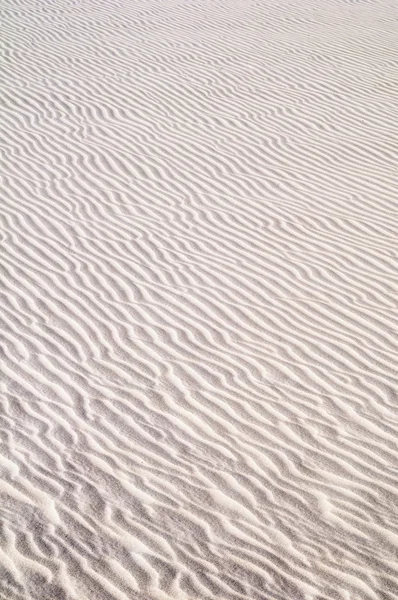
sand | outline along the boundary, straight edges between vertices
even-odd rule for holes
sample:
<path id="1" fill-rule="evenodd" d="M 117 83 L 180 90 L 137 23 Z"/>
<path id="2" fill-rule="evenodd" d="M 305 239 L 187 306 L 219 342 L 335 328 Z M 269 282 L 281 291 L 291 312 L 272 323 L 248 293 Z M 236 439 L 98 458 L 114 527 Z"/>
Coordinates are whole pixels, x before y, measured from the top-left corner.
<path id="1" fill-rule="evenodd" d="M 395 600 L 398 596 L 398 181 L 398 3 L 386 0 L 0 0 L 1 299 L 0 600 Z"/>

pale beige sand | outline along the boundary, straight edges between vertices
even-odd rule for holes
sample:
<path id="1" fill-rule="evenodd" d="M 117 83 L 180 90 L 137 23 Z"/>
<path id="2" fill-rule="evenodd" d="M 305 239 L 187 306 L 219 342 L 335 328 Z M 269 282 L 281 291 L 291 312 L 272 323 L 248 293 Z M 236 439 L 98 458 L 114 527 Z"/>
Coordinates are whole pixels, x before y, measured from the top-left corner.
<path id="1" fill-rule="evenodd" d="M 2 368 L 0 472 L 0 600 L 392 600 L 398 598 L 398 310 L 398 5 L 397 1 L 291 0 L 1 0 L 1 236 Z"/>

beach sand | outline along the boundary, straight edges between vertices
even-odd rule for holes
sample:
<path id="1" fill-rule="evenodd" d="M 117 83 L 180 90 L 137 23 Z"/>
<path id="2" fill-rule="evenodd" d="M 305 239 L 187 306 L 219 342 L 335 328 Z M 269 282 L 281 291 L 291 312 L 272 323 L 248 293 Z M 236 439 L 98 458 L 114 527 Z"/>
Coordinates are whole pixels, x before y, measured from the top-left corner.
<path id="1" fill-rule="evenodd" d="M 0 600 L 397 600 L 398 588 L 398 4 L 389 0 L 0 0 L 0 115 L 1 293 Z"/>

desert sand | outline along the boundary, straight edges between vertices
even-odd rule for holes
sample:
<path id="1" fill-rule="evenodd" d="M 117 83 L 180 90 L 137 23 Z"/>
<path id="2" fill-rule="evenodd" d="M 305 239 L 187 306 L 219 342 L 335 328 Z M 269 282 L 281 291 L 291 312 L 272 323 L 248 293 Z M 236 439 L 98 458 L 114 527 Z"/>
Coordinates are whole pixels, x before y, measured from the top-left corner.
<path id="1" fill-rule="evenodd" d="M 397 600 L 398 590 L 398 3 L 386 0 L 0 0 L 1 299 L 0 600 Z"/>

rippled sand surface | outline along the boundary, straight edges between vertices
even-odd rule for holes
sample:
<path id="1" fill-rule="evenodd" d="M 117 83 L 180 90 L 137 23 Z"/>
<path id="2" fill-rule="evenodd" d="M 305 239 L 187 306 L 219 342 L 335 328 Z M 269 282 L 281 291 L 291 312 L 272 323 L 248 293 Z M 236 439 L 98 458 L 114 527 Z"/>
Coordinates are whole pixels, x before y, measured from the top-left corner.
<path id="1" fill-rule="evenodd" d="M 0 38 L 1 367 L 0 426 L 0 600 L 395 600 L 398 596 L 398 3 L 388 0 L 0 0 Z"/>

